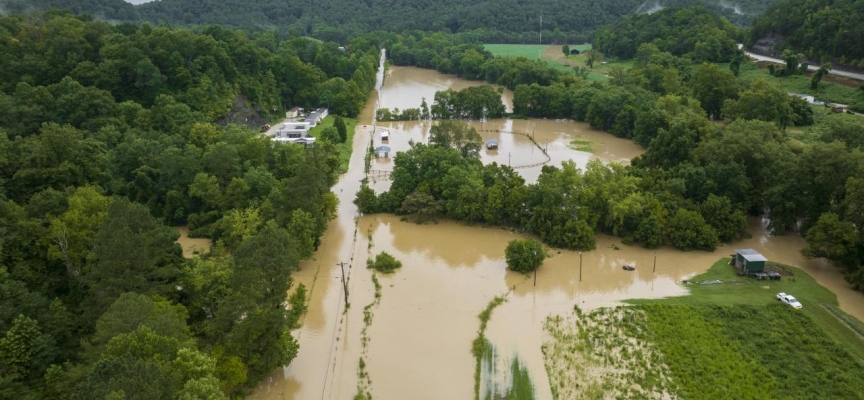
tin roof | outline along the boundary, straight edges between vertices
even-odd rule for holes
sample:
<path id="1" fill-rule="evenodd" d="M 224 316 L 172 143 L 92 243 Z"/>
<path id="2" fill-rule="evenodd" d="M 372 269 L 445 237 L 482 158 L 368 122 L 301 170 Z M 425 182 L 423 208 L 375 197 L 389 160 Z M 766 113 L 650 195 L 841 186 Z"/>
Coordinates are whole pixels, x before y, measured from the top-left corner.
<path id="1" fill-rule="evenodd" d="M 764 256 L 752 249 L 738 249 L 734 252 L 739 255 L 749 262 L 769 261 Z"/>

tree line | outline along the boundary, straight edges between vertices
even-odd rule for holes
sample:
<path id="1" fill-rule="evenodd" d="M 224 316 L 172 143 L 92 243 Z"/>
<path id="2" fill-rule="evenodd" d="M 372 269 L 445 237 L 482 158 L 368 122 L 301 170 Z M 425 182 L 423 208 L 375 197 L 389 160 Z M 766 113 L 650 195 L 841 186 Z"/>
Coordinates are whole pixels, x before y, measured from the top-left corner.
<path id="1" fill-rule="evenodd" d="M 752 27 L 748 33 L 746 44 L 752 47 L 758 40 L 775 34 L 780 41 L 774 47 L 779 50 L 792 49 L 813 60 L 830 61 L 858 68 L 864 68 L 864 48 L 860 45 L 864 37 L 864 24 L 861 17 L 862 11 L 860 2 L 851 0 L 779 0 L 753 21 Z"/>
<path id="2" fill-rule="evenodd" d="M 278 367 L 286 365 L 295 357 L 298 345 L 290 334 L 303 299 L 293 298 L 289 312 L 286 298 L 300 260 L 309 258 L 337 208 L 337 198 L 330 190 L 339 172 L 339 152 L 331 141 L 319 140 L 313 148 L 276 144 L 258 132 L 236 124 L 224 124 L 236 114 L 235 103 L 242 102 L 267 117 L 293 105 L 318 105 L 328 89 L 333 110 L 350 115 L 361 107 L 373 85 L 378 47 L 365 41 L 349 44 L 344 52 L 335 45 L 305 39 L 281 41 L 270 35 L 206 27 L 199 33 L 165 27 L 112 25 L 58 12 L 0 18 L 0 211 L 0 397 L 27 399 L 219 399 L 240 394 Z M 214 240 L 213 250 L 199 258 L 183 259 L 176 225 L 188 225 L 192 235 Z"/>
<path id="3" fill-rule="evenodd" d="M 738 0 L 733 4 L 704 0 L 661 0 L 650 4 L 640 0 L 601 2 L 585 0 L 570 1 L 508 0 L 504 2 L 488 0 L 469 2 L 450 0 L 431 2 L 404 0 L 384 4 L 338 0 L 312 2 L 265 0 L 205 0 L 192 2 L 181 0 L 164 0 L 133 6 L 121 0 L 4 0 L 0 2 L 8 12 L 26 12 L 54 7 L 72 10 L 77 13 L 87 13 L 101 19 L 161 24 L 201 26 L 211 24 L 255 30 L 274 29 L 293 36 L 309 36 L 344 44 L 357 35 L 380 30 L 394 32 L 419 31 L 474 32 L 486 43 L 537 43 L 558 44 L 587 42 L 597 28 L 618 21 L 622 16 L 648 12 L 653 6 L 670 7 L 701 5 L 739 25 L 747 25 L 753 17 L 762 13 L 774 0 Z"/>
<path id="4" fill-rule="evenodd" d="M 683 8 L 667 8 L 651 14 L 639 14 L 626 16 L 614 23 L 599 29 L 594 39 L 594 46 L 606 55 L 628 60 L 635 57 L 640 44 L 651 43 L 662 51 L 697 62 L 728 62 L 738 53 L 737 44 L 743 40 L 744 31 L 721 16 L 699 6 Z"/>

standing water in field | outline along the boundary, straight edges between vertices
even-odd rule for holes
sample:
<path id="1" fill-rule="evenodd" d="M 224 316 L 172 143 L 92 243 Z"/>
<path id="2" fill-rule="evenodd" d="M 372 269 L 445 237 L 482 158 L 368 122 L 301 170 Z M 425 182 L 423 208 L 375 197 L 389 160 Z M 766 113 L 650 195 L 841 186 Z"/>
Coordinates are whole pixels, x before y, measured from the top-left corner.
<path id="1" fill-rule="evenodd" d="M 569 314 L 577 303 L 583 310 L 614 305 L 629 298 L 657 298 L 687 294 L 680 281 L 702 272 L 737 248 L 754 248 L 772 261 L 799 266 L 838 295 L 841 309 L 864 320 L 864 296 L 849 289 L 839 272 L 821 260 L 806 260 L 800 253 L 806 242 L 796 235 L 772 236 L 767 233 L 767 221 L 757 218 L 750 219 L 751 239 L 721 246 L 714 252 L 683 252 L 670 248 L 651 250 L 622 244 L 620 238 L 598 235 L 596 250 L 584 253 L 553 250 L 534 277 L 507 271 L 503 252 L 509 240 L 525 237 L 507 230 L 467 225 L 444 220 L 419 226 L 388 214 L 360 216 L 352 203 L 364 174 L 364 154 L 370 142 L 380 146 L 380 129 L 388 129 L 393 152 L 407 150 L 410 143 L 428 140 L 429 122 L 395 122 L 372 126 L 378 94 L 373 94 L 360 117 L 349 169 L 333 189 L 340 201 L 337 218 L 330 224 L 313 259 L 303 262 L 300 271 L 294 274 L 295 285 L 302 282 L 310 291 L 308 310 L 296 335 L 300 344 L 299 356 L 287 367 L 276 371 L 251 394 L 254 399 L 342 399 L 355 397 L 360 382 L 369 380 L 368 390 L 374 399 L 473 399 L 475 383 L 493 398 L 501 398 L 517 382 L 530 381 L 536 399 L 552 399 L 541 348 L 545 335 L 542 326 L 547 316 Z M 510 163 L 529 182 L 536 180 L 543 162 L 554 165 L 571 158 L 582 168 L 590 159 L 625 162 L 643 151 L 631 142 L 592 130 L 586 124 L 551 120 L 496 120 L 471 122 L 485 139 L 494 138 L 501 142 L 497 153 L 481 150 L 483 162 Z M 380 91 L 382 106 L 417 107 L 424 95 L 431 106 L 434 91 L 480 84 L 425 70 L 394 67 Z M 507 300 L 493 311 L 484 335 L 495 355 L 482 365 L 480 381 L 475 381 L 476 361 L 472 354 L 472 342 L 478 337 L 479 315 L 494 297 L 506 295 Z M 404 265 L 392 274 L 378 274 L 380 302 L 370 310 L 368 326 L 363 308 L 376 300 L 376 289 L 365 259 L 386 250 Z M 372 159 L 372 170 L 393 170 L 393 154 L 388 158 Z M 345 308 L 340 262 L 346 267 L 349 308 Z M 383 174 L 371 186 L 378 191 L 386 190 L 390 183 Z M 623 265 L 635 265 L 635 271 L 623 271 Z"/>

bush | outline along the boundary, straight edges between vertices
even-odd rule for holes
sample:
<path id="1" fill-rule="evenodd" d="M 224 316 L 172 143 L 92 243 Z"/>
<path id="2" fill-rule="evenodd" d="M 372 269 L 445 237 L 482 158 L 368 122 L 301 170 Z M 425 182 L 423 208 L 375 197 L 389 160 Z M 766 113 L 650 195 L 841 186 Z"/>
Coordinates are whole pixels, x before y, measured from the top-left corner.
<path id="1" fill-rule="evenodd" d="M 383 273 L 391 273 L 402 266 L 402 263 L 386 252 L 381 252 L 375 257 L 374 261 L 370 259 L 367 262 L 367 267 Z"/>
<path id="2" fill-rule="evenodd" d="M 320 135 L 320 139 L 332 143 L 336 144 L 341 142 L 341 138 L 337 128 L 330 126 L 331 127 L 324 128 Z"/>
<path id="3" fill-rule="evenodd" d="M 528 239 L 517 239 L 509 242 L 505 250 L 505 256 L 508 268 L 515 271 L 527 274 L 539 267 L 547 256 L 546 251 L 539 242 Z"/>

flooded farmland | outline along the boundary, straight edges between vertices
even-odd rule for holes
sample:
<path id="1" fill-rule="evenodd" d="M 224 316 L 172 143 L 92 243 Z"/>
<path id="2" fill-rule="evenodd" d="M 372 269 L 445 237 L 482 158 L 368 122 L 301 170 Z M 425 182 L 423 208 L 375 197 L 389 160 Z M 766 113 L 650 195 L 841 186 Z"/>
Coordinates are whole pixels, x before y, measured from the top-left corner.
<path id="1" fill-rule="evenodd" d="M 820 260 L 806 260 L 800 253 L 804 240 L 792 235 L 778 237 L 767 235 L 767 221 L 757 218 L 750 219 L 751 239 L 719 247 L 715 252 L 684 252 L 669 248 L 650 250 L 622 244 L 619 238 L 597 235 L 597 249 L 589 252 L 553 251 L 534 277 L 506 271 L 503 252 L 508 241 L 523 236 L 506 230 L 444 221 L 423 225 L 412 224 L 392 215 L 359 215 L 352 201 L 364 175 L 363 156 L 368 145 L 381 146 L 380 131 L 385 128 L 391 134 L 387 144 L 395 152 L 406 150 L 412 142 L 427 142 L 429 122 L 400 122 L 372 124 L 376 101 L 384 107 L 418 107 L 423 96 L 431 104 L 434 91 L 480 84 L 417 68 L 393 68 L 379 93 L 372 96 L 360 119 L 349 169 L 333 189 L 340 201 L 337 219 L 332 221 L 313 260 L 304 261 L 294 280 L 310 288 L 308 311 L 296 333 L 301 351 L 291 365 L 275 372 L 249 396 L 254 399 L 351 399 L 360 387 L 377 399 L 460 399 L 473 397 L 475 363 L 470 347 L 480 325 L 477 316 L 495 296 L 506 295 L 506 301 L 494 310 L 485 333 L 504 366 L 516 356 L 524 364 L 534 384 L 537 399 L 552 399 L 540 347 L 545 338 L 542 323 L 548 315 L 570 313 L 575 303 L 587 309 L 611 305 L 628 298 L 655 298 L 687 294 L 680 281 L 703 271 L 736 248 L 752 247 L 773 261 L 799 266 L 839 296 L 841 309 L 864 320 L 864 296 L 848 288 L 839 272 Z M 556 165 L 570 158 L 583 167 L 591 159 L 626 162 L 643 151 L 633 143 L 570 121 L 540 120 L 492 120 L 471 122 L 485 139 L 496 138 L 500 143 L 498 152 L 480 151 L 484 162 L 510 163 L 528 182 L 536 179 L 544 162 Z M 404 267 L 389 275 L 376 274 L 381 298 L 377 303 L 372 271 L 365 267 L 367 258 L 385 250 L 401 261 Z M 372 171 L 392 171 L 393 155 L 372 160 Z M 589 141 L 592 152 L 576 151 L 570 145 L 573 140 Z M 383 173 L 371 186 L 378 191 L 387 189 L 389 182 Z M 343 267 L 348 278 L 348 308 L 341 279 Z M 622 271 L 624 264 L 636 265 L 635 272 Z"/>

